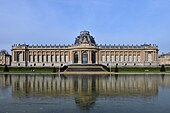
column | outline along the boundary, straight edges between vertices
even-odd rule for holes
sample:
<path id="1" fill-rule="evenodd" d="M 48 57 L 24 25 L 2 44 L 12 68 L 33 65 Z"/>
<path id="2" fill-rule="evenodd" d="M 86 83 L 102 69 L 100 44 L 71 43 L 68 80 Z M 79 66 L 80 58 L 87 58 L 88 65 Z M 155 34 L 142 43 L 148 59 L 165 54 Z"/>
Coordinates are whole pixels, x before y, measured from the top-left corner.
<path id="1" fill-rule="evenodd" d="M 36 52 L 35 57 L 35 62 L 38 62 L 38 52 Z"/>
<path id="2" fill-rule="evenodd" d="M 88 50 L 87 54 L 88 52 L 88 63 L 90 63 L 90 51 Z"/>
<path id="3" fill-rule="evenodd" d="M 148 53 L 149 52 L 145 51 L 145 61 L 149 62 L 148 61 Z"/>
<path id="4" fill-rule="evenodd" d="M 122 58 L 123 58 L 122 62 L 125 62 L 125 51 L 123 51 L 123 55 Z"/>
<path id="5" fill-rule="evenodd" d="M 95 51 L 96 59 L 96 64 L 98 64 L 99 60 L 98 62 L 99 55 L 98 50 L 96 53 Z"/>
<path id="6" fill-rule="evenodd" d="M 108 61 L 110 64 L 111 60 L 111 51 L 109 51 L 109 57 Z"/>
<path id="7" fill-rule="evenodd" d="M 136 52 L 136 61 L 134 62 L 138 62 L 138 58 L 137 51 Z"/>
<path id="8" fill-rule="evenodd" d="M 154 61 L 156 61 L 156 51 L 154 51 Z"/>
<path id="9" fill-rule="evenodd" d="M 118 62 L 120 62 L 120 50 L 118 53 Z"/>
<path id="10" fill-rule="evenodd" d="M 45 62 L 47 62 L 47 52 L 45 51 L 44 63 Z"/>
<path id="11" fill-rule="evenodd" d="M 33 62 L 33 51 L 31 51 L 30 60 L 30 62 Z"/>
<path id="12" fill-rule="evenodd" d="M 89 50 L 89 54 L 90 60 L 89 58 L 89 63 L 92 63 L 92 58 L 91 54 L 92 54 L 91 50 Z"/>
<path id="13" fill-rule="evenodd" d="M 12 56 L 12 61 L 16 61 L 16 53 L 17 52 L 13 51 Z"/>
<path id="14" fill-rule="evenodd" d="M 158 61 L 158 53 L 156 49 L 156 61 Z"/>
<path id="15" fill-rule="evenodd" d="M 44 58 L 43 51 L 41 51 L 41 62 L 44 62 Z"/>
<path id="16" fill-rule="evenodd" d="M 61 51 L 59 51 L 59 64 L 61 61 Z"/>
<path id="17" fill-rule="evenodd" d="M 145 61 L 144 58 L 145 55 L 143 54 L 145 54 L 144 51 L 141 51 L 140 53 L 141 59 L 141 63 Z"/>
<path id="18" fill-rule="evenodd" d="M 107 54 L 105 50 L 105 56 L 104 54 L 105 57 L 104 62 L 108 61 L 107 60 Z"/>
<path id="19" fill-rule="evenodd" d="M 154 52 L 152 50 L 150 54 L 151 54 L 151 61 L 149 62 L 153 62 L 154 60 Z"/>
<path id="20" fill-rule="evenodd" d="M 69 53 L 69 59 L 71 65 L 73 62 L 73 52 L 71 50 Z"/>
<path id="21" fill-rule="evenodd" d="M 127 51 L 127 58 L 126 62 L 129 62 L 129 51 Z"/>
<path id="22" fill-rule="evenodd" d="M 82 55 L 81 50 L 79 50 L 78 53 L 78 64 L 81 64 L 82 63 L 81 56 L 82 56 L 81 53 Z"/>
<path id="23" fill-rule="evenodd" d="M 43 52 L 39 52 L 39 57 L 38 55 L 39 59 L 39 62 L 42 62 L 42 54 L 41 53 Z"/>
<path id="24" fill-rule="evenodd" d="M 115 58 L 116 60 L 116 52 L 114 50 L 113 56 L 114 60 L 113 58 L 113 62 L 116 62 Z"/>
<path id="25" fill-rule="evenodd" d="M 52 51 L 50 51 L 50 53 L 49 62 L 52 63 Z"/>
<path id="26" fill-rule="evenodd" d="M 134 51 L 132 51 L 132 62 L 134 62 Z"/>
<path id="27" fill-rule="evenodd" d="M 23 56 L 22 59 L 24 62 L 25 60 L 25 53 L 26 52 L 22 51 Z"/>

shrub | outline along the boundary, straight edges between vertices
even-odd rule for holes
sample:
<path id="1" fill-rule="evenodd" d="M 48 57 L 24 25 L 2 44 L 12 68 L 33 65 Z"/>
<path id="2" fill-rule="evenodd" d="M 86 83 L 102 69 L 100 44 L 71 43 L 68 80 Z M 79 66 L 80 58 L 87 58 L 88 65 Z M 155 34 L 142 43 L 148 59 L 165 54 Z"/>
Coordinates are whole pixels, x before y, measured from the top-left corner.
<path id="1" fill-rule="evenodd" d="M 165 67 L 166 66 L 162 65 L 160 71 L 161 72 L 165 72 Z"/>
<path id="2" fill-rule="evenodd" d="M 9 67 L 8 69 L 7 65 L 5 65 L 4 72 L 9 72 Z"/>
<path id="3" fill-rule="evenodd" d="M 118 72 L 118 68 L 116 63 L 115 73 L 116 72 Z"/>
<path id="4" fill-rule="evenodd" d="M 56 68 L 54 66 L 53 70 L 54 74 L 56 72 Z"/>

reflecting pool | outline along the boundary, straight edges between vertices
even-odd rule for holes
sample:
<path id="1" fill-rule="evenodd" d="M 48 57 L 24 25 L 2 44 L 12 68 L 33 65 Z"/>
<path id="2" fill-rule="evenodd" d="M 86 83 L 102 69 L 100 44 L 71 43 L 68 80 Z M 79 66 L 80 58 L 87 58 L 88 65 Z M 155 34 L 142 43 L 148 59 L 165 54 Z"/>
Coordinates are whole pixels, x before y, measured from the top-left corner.
<path id="1" fill-rule="evenodd" d="M 170 113 L 170 75 L 68 75 L 6 75 L 0 75 L 0 113 L 76 113 L 74 112 L 81 113 L 137 113 Z"/>

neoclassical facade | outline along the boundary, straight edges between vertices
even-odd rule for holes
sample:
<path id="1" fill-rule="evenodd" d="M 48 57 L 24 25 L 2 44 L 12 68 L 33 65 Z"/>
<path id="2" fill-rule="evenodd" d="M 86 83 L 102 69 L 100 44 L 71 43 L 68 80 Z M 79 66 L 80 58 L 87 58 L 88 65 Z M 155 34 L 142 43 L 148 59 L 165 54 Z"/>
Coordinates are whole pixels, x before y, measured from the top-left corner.
<path id="1" fill-rule="evenodd" d="M 159 56 L 158 55 L 158 60 L 160 65 L 165 65 L 170 66 L 170 53 L 165 53 L 167 54 L 163 54 Z"/>
<path id="2" fill-rule="evenodd" d="M 0 66 L 8 65 L 9 67 L 11 64 L 11 55 L 5 50 L 1 50 L 0 53 Z"/>
<path id="3" fill-rule="evenodd" d="M 153 45 L 149 44 L 139 45 L 100 45 L 96 44 L 95 40 L 93 36 L 91 36 L 89 31 L 81 31 L 79 36 L 76 37 L 75 40 L 74 44 L 70 45 L 32 45 L 32 46 L 24 44 L 14 44 L 12 47 L 12 66 L 58 66 L 62 64 L 64 65 L 75 64 L 97 64 L 110 65 L 139 66 L 158 65 L 158 46 L 154 44 Z"/>

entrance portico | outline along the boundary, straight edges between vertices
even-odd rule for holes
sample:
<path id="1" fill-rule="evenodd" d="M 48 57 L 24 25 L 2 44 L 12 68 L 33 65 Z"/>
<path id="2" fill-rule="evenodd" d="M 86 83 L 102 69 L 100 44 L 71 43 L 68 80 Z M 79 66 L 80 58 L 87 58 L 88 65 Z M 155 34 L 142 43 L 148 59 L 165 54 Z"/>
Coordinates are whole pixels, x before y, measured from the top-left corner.
<path id="1" fill-rule="evenodd" d="M 78 51 L 73 51 L 72 56 L 73 54 L 73 63 L 76 64 L 98 64 L 98 56 L 96 55 L 98 55 L 97 51 L 92 50 L 94 51 L 88 50 L 80 50 Z"/>

